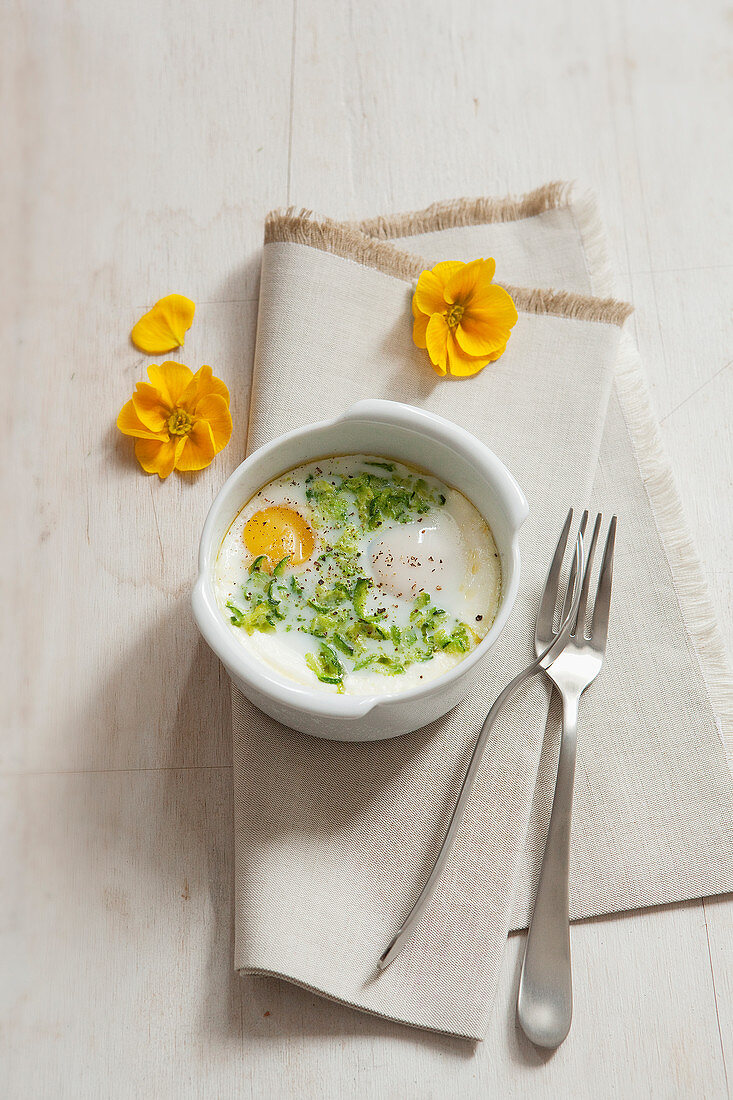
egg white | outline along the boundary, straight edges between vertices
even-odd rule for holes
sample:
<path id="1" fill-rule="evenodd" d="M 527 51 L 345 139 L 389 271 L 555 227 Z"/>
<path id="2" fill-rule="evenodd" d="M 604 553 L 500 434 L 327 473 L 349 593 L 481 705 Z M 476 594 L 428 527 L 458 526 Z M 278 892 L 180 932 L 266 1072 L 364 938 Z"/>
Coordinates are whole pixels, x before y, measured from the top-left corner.
<path id="1" fill-rule="evenodd" d="M 462 494 L 420 471 L 395 463 L 397 474 L 419 473 L 433 489 L 445 496 L 445 505 L 408 524 L 384 523 L 377 532 L 364 532 L 359 544 L 360 572 L 374 581 L 368 597 L 368 610 L 387 609 L 390 621 L 406 626 L 415 596 L 427 591 L 433 603 L 467 624 L 478 638 L 484 637 L 493 622 L 501 597 L 501 564 L 491 530 L 475 507 Z M 289 679 L 315 689 L 334 693 L 335 686 L 321 683 L 305 663 L 305 654 L 318 645 L 315 639 L 299 630 L 247 633 L 231 624 L 226 602 L 238 603 L 252 560 L 243 543 L 243 527 L 258 510 L 279 505 L 297 512 L 313 530 L 317 542 L 310 559 L 295 568 L 294 573 L 310 572 L 323 547 L 306 494 L 306 479 L 309 475 L 328 476 L 332 471 L 344 476 L 365 471 L 378 472 L 364 462 L 385 461 L 365 454 L 312 461 L 285 473 L 265 486 L 241 509 L 223 539 L 215 568 L 215 587 L 218 604 L 234 635 L 258 658 Z M 411 665 L 399 676 L 385 676 L 368 668 L 344 675 L 344 690 L 350 694 L 391 695 L 440 677 L 464 657 L 439 651 L 430 661 Z"/>
<path id="2" fill-rule="evenodd" d="M 497 549 L 491 531 L 475 507 L 457 490 L 445 489 L 446 504 L 422 520 L 407 524 L 391 524 L 382 528 L 370 546 L 371 574 L 376 586 L 388 596 L 413 600 L 422 592 L 428 592 L 432 602 L 459 620 L 466 622 L 479 637 L 485 637 L 493 621 L 501 590 L 501 567 Z"/>

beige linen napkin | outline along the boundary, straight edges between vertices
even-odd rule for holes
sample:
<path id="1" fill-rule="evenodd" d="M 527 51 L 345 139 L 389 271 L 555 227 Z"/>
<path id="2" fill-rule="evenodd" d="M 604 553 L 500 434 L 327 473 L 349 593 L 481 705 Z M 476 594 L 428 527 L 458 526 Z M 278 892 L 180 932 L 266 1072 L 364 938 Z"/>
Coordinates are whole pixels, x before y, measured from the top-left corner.
<path id="1" fill-rule="evenodd" d="M 532 510 L 521 536 L 523 580 L 513 617 L 485 664 L 479 690 L 433 726 L 392 741 L 357 745 L 319 741 L 280 727 L 234 691 L 236 969 L 278 975 L 343 1002 L 408 1024 L 478 1039 L 486 1030 L 508 930 L 526 926 L 543 844 L 556 762 L 558 727 L 547 684 L 538 682 L 508 706 L 485 757 L 475 794 L 433 903 L 403 954 L 381 975 L 375 962 L 411 907 L 438 848 L 480 723 L 500 687 L 530 659 L 535 614 L 550 552 L 569 505 L 618 513 L 620 521 L 610 645 L 602 674 L 581 703 L 570 907 L 575 918 L 721 892 L 733 888 L 733 785 L 720 734 L 731 729 L 731 678 L 650 408 L 635 348 L 621 328 L 629 308 L 614 300 L 594 200 L 574 197 L 568 185 L 552 184 L 520 199 L 461 201 L 351 226 L 292 212 L 269 216 L 266 231 L 248 450 L 291 428 L 338 413 L 360 397 L 379 396 L 424 406 L 467 427 L 500 455 L 525 489 Z M 411 340 L 410 298 L 419 270 L 441 260 L 492 255 L 519 308 L 519 319 L 504 356 L 471 380 L 439 379 Z"/>

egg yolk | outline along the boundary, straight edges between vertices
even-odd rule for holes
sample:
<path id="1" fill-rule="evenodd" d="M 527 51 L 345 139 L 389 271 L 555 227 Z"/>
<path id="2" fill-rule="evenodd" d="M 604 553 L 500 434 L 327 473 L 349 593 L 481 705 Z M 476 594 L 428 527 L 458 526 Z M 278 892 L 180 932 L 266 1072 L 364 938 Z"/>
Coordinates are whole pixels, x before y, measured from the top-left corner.
<path id="1" fill-rule="evenodd" d="M 288 556 L 290 565 L 299 565 L 310 557 L 314 549 L 315 539 L 313 532 L 301 515 L 293 510 L 284 506 L 272 506 L 256 512 L 244 525 L 243 538 L 246 549 L 255 557 L 265 555 L 269 562 L 271 568 L 284 558 Z"/>

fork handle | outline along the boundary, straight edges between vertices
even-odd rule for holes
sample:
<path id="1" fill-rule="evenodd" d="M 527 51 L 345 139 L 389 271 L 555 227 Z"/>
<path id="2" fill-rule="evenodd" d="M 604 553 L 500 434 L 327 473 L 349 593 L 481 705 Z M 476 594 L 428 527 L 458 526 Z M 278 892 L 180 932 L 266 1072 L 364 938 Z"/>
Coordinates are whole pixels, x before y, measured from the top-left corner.
<path id="1" fill-rule="evenodd" d="M 568 1034 L 572 1017 L 572 985 L 569 922 L 569 863 L 573 792 L 576 756 L 578 705 L 578 695 L 563 692 L 563 725 L 555 791 L 535 902 L 526 944 L 521 974 L 517 1008 L 519 1021 L 527 1037 L 538 1046 L 554 1048 L 560 1045 Z"/>
<path id="2" fill-rule="evenodd" d="M 583 577 L 585 559 L 582 533 L 579 531 L 576 541 L 573 576 L 579 579 L 573 583 L 573 595 L 570 607 L 566 610 L 559 629 L 546 649 L 539 653 L 533 662 L 515 676 L 496 698 L 480 730 L 445 836 L 426 883 L 403 923 L 378 961 L 378 969 L 384 971 L 401 952 L 430 901 L 459 829 L 469 801 L 484 749 L 494 722 L 503 705 L 523 683 L 542 669 L 547 669 L 565 646 L 576 618 L 581 595 L 581 585 L 578 580 Z"/>

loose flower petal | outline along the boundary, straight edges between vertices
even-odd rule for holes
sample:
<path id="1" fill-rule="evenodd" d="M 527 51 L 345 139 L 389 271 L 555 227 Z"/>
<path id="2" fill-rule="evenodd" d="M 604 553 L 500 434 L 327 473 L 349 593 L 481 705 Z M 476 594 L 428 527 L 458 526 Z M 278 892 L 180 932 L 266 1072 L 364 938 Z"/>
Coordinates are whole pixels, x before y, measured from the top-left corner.
<path id="1" fill-rule="evenodd" d="M 131 340 L 141 351 L 150 354 L 158 354 L 170 351 L 183 345 L 185 333 L 191 326 L 195 310 L 195 302 L 179 294 L 170 294 L 156 302 L 152 309 L 142 317 L 132 329 Z"/>

